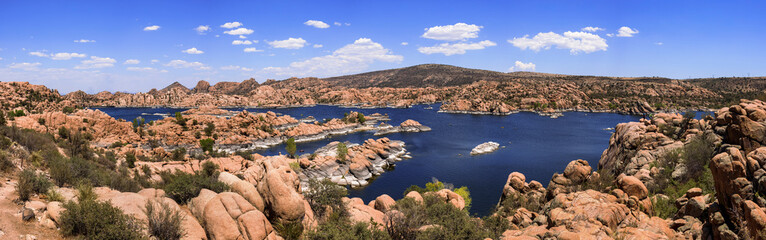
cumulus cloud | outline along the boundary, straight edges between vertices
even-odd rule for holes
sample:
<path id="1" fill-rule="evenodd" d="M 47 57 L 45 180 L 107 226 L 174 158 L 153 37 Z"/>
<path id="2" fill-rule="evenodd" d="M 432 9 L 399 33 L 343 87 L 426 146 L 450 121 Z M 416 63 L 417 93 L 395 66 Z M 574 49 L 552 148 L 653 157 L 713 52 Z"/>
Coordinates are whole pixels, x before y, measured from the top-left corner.
<path id="1" fill-rule="evenodd" d="M 303 23 L 305 24 L 305 25 L 323 29 L 328 28 L 331 26 L 322 21 L 316 20 L 309 20 Z"/>
<path id="2" fill-rule="evenodd" d="M 231 44 L 236 45 L 249 45 L 253 44 L 253 42 L 249 40 L 243 40 L 245 41 L 239 40 L 235 40 L 231 42 L 233 43 Z"/>
<path id="3" fill-rule="evenodd" d="M 74 58 L 81 58 L 86 57 L 86 54 L 76 53 L 66 53 L 66 52 L 51 54 L 50 55 L 42 52 L 37 51 L 35 52 L 30 52 L 29 54 L 33 56 L 44 57 L 51 58 L 49 59 L 56 60 L 68 60 Z"/>
<path id="4" fill-rule="evenodd" d="M 228 22 L 224 24 L 219 27 L 230 29 L 242 26 L 242 23 L 238 22 Z"/>
<path id="5" fill-rule="evenodd" d="M 536 51 L 543 49 L 547 50 L 554 46 L 559 49 L 569 49 L 571 54 L 577 54 L 581 52 L 590 53 L 597 51 L 606 51 L 608 46 L 606 40 L 597 35 L 585 32 L 572 32 L 570 31 L 563 33 L 563 35 L 552 32 L 544 33 L 539 33 L 532 38 L 527 35 L 521 38 L 516 38 L 507 41 L 522 50 L 530 49 Z"/>
<path id="6" fill-rule="evenodd" d="M 252 29 L 242 28 L 237 28 L 237 29 L 226 31 L 224 31 L 225 34 L 234 35 L 248 35 L 253 33 L 254 32 Z"/>
<path id="7" fill-rule="evenodd" d="M 313 48 L 321 48 L 324 46 L 321 44 L 315 44 L 314 43 Z"/>
<path id="8" fill-rule="evenodd" d="M 131 71 L 140 71 L 144 72 L 153 71 L 156 69 L 149 67 L 127 67 L 126 70 Z"/>
<path id="9" fill-rule="evenodd" d="M 334 21 L 334 25 L 337 26 L 342 26 L 342 23 L 336 21 L 335 23 Z"/>
<path id="10" fill-rule="evenodd" d="M 189 49 L 181 51 L 188 54 L 200 54 L 204 53 L 203 51 L 199 50 L 196 48 L 191 48 Z"/>
<path id="11" fill-rule="evenodd" d="M 173 60 L 164 65 L 166 66 L 176 68 L 192 68 L 198 70 L 208 70 L 211 68 L 200 62 L 189 62 L 182 60 Z"/>
<path id="12" fill-rule="evenodd" d="M 79 40 L 74 40 L 75 43 L 91 43 L 96 42 L 95 40 L 81 39 Z"/>
<path id="13" fill-rule="evenodd" d="M 631 29 L 630 27 L 624 26 L 620 28 L 619 27 L 617 37 L 633 37 L 634 34 L 638 34 L 639 32 L 639 31 L 635 29 Z"/>
<path id="14" fill-rule="evenodd" d="M 243 35 L 240 35 L 239 38 L 242 39 L 246 39 L 247 37 Z"/>
<path id="15" fill-rule="evenodd" d="M 353 72 L 357 72 L 365 70 L 371 64 L 378 61 L 383 62 L 401 62 L 404 58 L 400 55 L 394 55 L 390 50 L 385 48 L 380 44 L 375 42 L 368 38 L 359 38 L 354 42 L 334 51 L 332 54 L 313 58 L 304 61 L 292 62 L 288 67 L 268 67 L 263 69 L 264 72 L 279 75 L 306 76 L 322 76 L 335 75 Z"/>
<path id="16" fill-rule="evenodd" d="M 402 46 L 406 46 L 410 43 L 406 42 L 402 42 L 401 44 Z"/>
<path id="17" fill-rule="evenodd" d="M 64 52 L 62 53 L 56 53 L 51 55 L 51 59 L 56 60 L 68 60 L 72 58 L 82 58 L 87 56 L 85 54 L 75 53 L 68 53 Z"/>
<path id="18" fill-rule="evenodd" d="M 234 65 L 228 65 L 230 66 L 226 66 L 220 67 L 221 70 L 225 70 L 232 71 L 236 70 L 247 71 L 253 71 L 253 69 L 252 68 L 248 68 Z"/>
<path id="19" fill-rule="evenodd" d="M 88 60 L 83 60 L 80 65 L 75 66 L 75 69 L 95 69 L 100 68 L 113 67 L 116 62 L 116 60 L 111 58 L 105 57 L 104 58 L 95 56 L 90 56 L 92 57 Z"/>
<path id="20" fill-rule="evenodd" d="M 437 26 L 424 29 L 427 31 L 420 37 L 431 39 L 447 41 L 452 41 L 465 40 L 471 38 L 478 38 L 478 32 L 484 27 L 471 24 L 462 23 L 458 23 L 453 25 Z"/>
<path id="21" fill-rule="evenodd" d="M 280 40 L 269 42 L 267 43 L 270 45 L 275 48 L 295 49 L 299 49 L 304 47 L 307 42 L 304 39 L 300 38 L 293 38 L 291 37 L 285 40 Z"/>
<path id="22" fill-rule="evenodd" d="M 211 28 L 207 25 L 200 25 L 194 29 L 198 34 L 206 34 L 210 29 Z"/>
<path id="23" fill-rule="evenodd" d="M 126 60 L 123 64 L 129 65 L 133 65 L 141 63 L 140 62 L 140 61 L 136 59 L 130 59 Z"/>
<path id="24" fill-rule="evenodd" d="M 452 44 L 448 43 L 443 43 L 435 46 L 429 47 L 422 47 L 418 48 L 418 51 L 425 54 L 429 54 L 439 53 L 443 54 L 447 56 L 458 54 L 465 54 L 467 50 L 479 50 L 488 47 L 492 46 L 496 46 L 496 43 L 488 40 L 486 40 L 476 43 L 456 43 Z"/>
<path id="25" fill-rule="evenodd" d="M 23 62 L 21 63 L 12 63 L 11 65 L 7 66 L 12 69 L 19 69 L 27 71 L 30 71 L 37 70 L 40 65 L 42 65 L 42 64 L 38 62 L 32 63 Z"/>
<path id="26" fill-rule="evenodd" d="M 48 57 L 48 54 L 38 51 L 34 51 L 36 52 L 29 52 L 28 54 L 33 56 L 44 57 Z"/>
<path id="27" fill-rule="evenodd" d="M 515 61 L 515 65 L 509 68 L 509 72 L 518 71 L 535 71 L 536 66 L 535 64 L 530 62 L 528 63 L 524 63 L 520 61 Z"/>
<path id="28" fill-rule="evenodd" d="M 602 31 L 606 29 L 598 27 L 593 27 L 590 26 L 586 27 L 585 27 L 581 29 L 582 31 L 591 32 Z"/>
<path id="29" fill-rule="evenodd" d="M 258 50 L 254 47 L 249 47 L 251 48 L 246 48 L 242 51 L 247 52 L 261 52 L 264 50 Z"/>
<path id="30" fill-rule="evenodd" d="M 161 26 L 155 25 L 151 25 L 153 26 L 148 26 L 143 29 L 145 31 L 155 31 L 161 28 L 159 27 Z"/>

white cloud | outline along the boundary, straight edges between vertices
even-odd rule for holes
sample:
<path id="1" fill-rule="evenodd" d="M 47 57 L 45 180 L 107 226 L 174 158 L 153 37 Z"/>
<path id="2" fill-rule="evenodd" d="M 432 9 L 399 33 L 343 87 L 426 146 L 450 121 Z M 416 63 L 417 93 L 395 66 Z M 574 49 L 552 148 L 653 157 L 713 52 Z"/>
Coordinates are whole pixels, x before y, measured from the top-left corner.
<path id="1" fill-rule="evenodd" d="M 530 49 L 536 51 L 543 49 L 547 50 L 554 46 L 559 49 L 569 49 L 571 54 L 577 54 L 581 52 L 590 53 L 597 51 L 606 51 L 608 46 L 606 40 L 597 35 L 584 32 L 573 32 L 569 31 L 561 35 L 553 32 L 543 33 L 539 33 L 532 38 L 527 35 L 521 38 L 516 38 L 507 41 L 522 50 Z"/>
<path id="2" fill-rule="evenodd" d="M 324 46 L 321 44 L 315 44 L 314 43 L 313 48 L 321 48 Z"/>
<path id="3" fill-rule="evenodd" d="M 610 37 L 614 37 L 615 34 L 611 33 L 607 33 L 609 34 L 606 34 L 606 36 Z"/>
<path id="4" fill-rule="evenodd" d="M 619 27 L 617 37 L 633 37 L 634 34 L 638 34 L 639 32 L 638 30 L 629 28 L 630 27 L 624 26 L 620 28 Z"/>
<path id="5" fill-rule="evenodd" d="M 586 27 L 585 27 L 581 29 L 582 31 L 591 32 L 602 31 L 606 29 L 598 27 L 593 27 L 590 26 Z"/>
<path id="6" fill-rule="evenodd" d="M 242 39 L 246 39 L 247 37 L 243 35 L 239 35 L 239 38 Z"/>
<path id="7" fill-rule="evenodd" d="M 243 40 L 245 41 L 239 40 L 235 40 L 231 42 L 233 43 L 231 44 L 236 45 L 249 45 L 253 44 L 253 42 L 249 40 Z"/>
<path id="8" fill-rule="evenodd" d="M 207 25 L 200 25 L 194 29 L 198 34 L 206 34 L 206 32 L 210 30 L 210 27 Z"/>
<path id="9" fill-rule="evenodd" d="M 254 47 L 249 47 L 251 48 L 246 48 L 242 51 L 247 52 L 261 52 L 264 50 L 258 50 Z"/>
<path id="10" fill-rule="evenodd" d="M 155 31 L 161 28 L 159 27 L 161 26 L 155 25 L 151 25 L 153 26 L 148 26 L 143 29 L 145 31 Z"/>
<path id="11" fill-rule="evenodd" d="M 196 48 L 191 48 L 189 49 L 181 51 L 188 54 L 200 54 L 204 53 L 203 51 L 199 50 Z"/>
<path id="12" fill-rule="evenodd" d="M 81 39 L 79 40 L 74 40 L 75 43 L 92 43 L 97 41 L 94 40 Z"/>
<path id="13" fill-rule="evenodd" d="M 235 70 L 248 71 L 253 71 L 253 69 L 251 68 L 242 67 L 234 65 L 228 65 L 230 66 L 224 66 L 219 68 L 222 70 L 227 70 L 231 71 Z"/>
<path id="14" fill-rule="evenodd" d="M 157 63 L 160 61 L 156 59 L 153 59 L 150 61 L 152 64 Z"/>
<path id="15" fill-rule="evenodd" d="M 52 54 L 50 57 L 51 59 L 56 60 L 68 60 L 72 58 L 82 58 L 87 56 L 85 54 L 75 53 L 70 53 L 62 52 L 64 53 L 60 53 Z"/>
<path id="16" fill-rule="evenodd" d="M 422 53 L 427 54 L 441 53 L 447 56 L 458 54 L 465 54 L 467 50 L 479 50 L 488 47 L 492 46 L 496 46 L 496 43 L 486 40 L 476 43 L 456 43 L 452 44 L 448 43 L 443 43 L 435 46 L 429 47 L 421 47 L 417 50 Z"/>
<path id="17" fill-rule="evenodd" d="M 238 22 L 228 22 L 224 24 L 219 27 L 230 29 L 242 26 L 242 23 Z"/>
<path id="18" fill-rule="evenodd" d="M 41 63 L 37 62 L 33 63 L 21 62 L 23 63 L 14 63 L 10 65 L 9 64 L 9 68 L 14 69 L 19 69 L 27 71 L 30 71 L 37 70 Z"/>
<path id="19" fill-rule="evenodd" d="M 664 44 L 663 42 L 656 42 L 655 44 L 660 46 Z"/>
<path id="20" fill-rule="evenodd" d="M 95 56 L 90 56 L 92 57 L 88 60 L 83 60 L 80 65 L 75 66 L 75 69 L 93 69 L 98 68 L 113 67 L 116 62 L 116 60 L 108 57 L 103 58 Z"/>
<path id="21" fill-rule="evenodd" d="M 223 32 L 230 35 L 248 35 L 253 33 L 254 31 L 250 29 L 244 28 L 238 28 L 236 29 Z"/>
<path id="22" fill-rule="evenodd" d="M 41 57 L 48 57 L 48 54 L 38 51 L 34 51 L 36 52 L 30 52 L 29 55 Z"/>
<path id="23" fill-rule="evenodd" d="M 141 63 L 140 62 L 140 61 L 136 59 L 130 59 L 126 60 L 123 64 L 132 65 Z"/>
<path id="24" fill-rule="evenodd" d="M 352 24 L 348 23 L 344 23 L 345 26 L 350 26 Z"/>
<path id="25" fill-rule="evenodd" d="M 309 20 L 303 23 L 306 24 L 304 25 L 311 26 L 317 28 L 322 28 L 320 29 L 328 28 L 331 26 L 322 21 L 316 20 Z"/>
<path id="26" fill-rule="evenodd" d="M 269 42 L 267 43 L 270 45 L 275 48 L 295 49 L 299 49 L 305 46 L 306 42 L 307 41 L 301 38 L 293 38 L 291 37 L 285 40 L 280 40 Z"/>
<path id="27" fill-rule="evenodd" d="M 29 55 L 49 58 L 53 60 L 68 60 L 72 58 L 81 58 L 86 57 L 86 54 L 76 53 L 66 53 L 66 52 L 51 54 L 50 55 L 42 52 L 37 51 L 35 52 L 30 52 Z"/>
<path id="28" fill-rule="evenodd" d="M 401 44 L 402 46 L 406 46 L 410 43 L 406 42 L 402 42 Z"/>
<path id="29" fill-rule="evenodd" d="M 478 38 L 478 32 L 484 27 L 471 24 L 462 23 L 458 23 L 453 25 L 437 26 L 425 29 L 427 31 L 420 37 L 431 39 L 449 41 L 465 40 L 471 38 Z"/>
<path id="30" fill-rule="evenodd" d="M 535 64 L 530 62 L 528 63 L 524 63 L 520 61 L 515 61 L 515 65 L 509 68 L 509 72 L 518 71 L 535 71 L 536 66 Z"/>
<path id="31" fill-rule="evenodd" d="M 335 23 L 334 21 L 334 25 L 336 26 L 340 26 L 343 24 L 341 23 L 336 21 Z"/>
<path id="32" fill-rule="evenodd" d="M 264 72 L 271 73 L 278 75 L 305 76 L 324 76 L 335 75 L 353 72 L 363 71 L 371 64 L 377 61 L 386 62 L 401 62 L 404 58 L 399 55 L 393 55 L 390 50 L 385 48 L 380 44 L 373 41 L 367 38 L 360 38 L 353 43 L 336 50 L 332 54 L 313 58 L 304 61 L 296 62 L 292 62 L 288 67 L 268 67 L 263 69 Z"/>
<path id="33" fill-rule="evenodd" d="M 3 60 L 2 56 L 1 58 L 0 56 L 0 60 Z"/>
<path id="34" fill-rule="evenodd" d="M 200 62 L 189 62 L 182 60 L 173 60 L 166 64 L 165 65 L 165 66 L 177 68 L 193 68 L 199 70 L 208 70 L 211 68 Z"/>
<path id="35" fill-rule="evenodd" d="M 153 71 L 156 69 L 149 67 L 127 67 L 126 70 L 131 71 L 145 71 L 143 72 L 149 71 Z"/>

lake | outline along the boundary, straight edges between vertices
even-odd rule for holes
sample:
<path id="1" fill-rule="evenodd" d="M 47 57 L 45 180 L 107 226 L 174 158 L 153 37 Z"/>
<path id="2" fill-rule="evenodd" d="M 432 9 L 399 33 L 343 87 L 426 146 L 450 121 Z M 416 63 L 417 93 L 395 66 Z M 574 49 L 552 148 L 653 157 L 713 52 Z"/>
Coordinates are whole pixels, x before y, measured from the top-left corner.
<path id="1" fill-rule="evenodd" d="M 402 198 L 404 190 L 411 185 L 423 185 L 434 178 L 457 187 L 465 186 L 469 188 L 473 200 L 470 212 L 478 216 L 488 215 L 498 202 L 508 175 L 515 171 L 523 173 L 528 181 L 535 180 L 547 186 L 554 172 L 562 172 L 570 160 L 585 159 L 595 170 L 602 153 L 607 147 L 614 127 L 619 123 L 639 120 L 640 116 L 623 115 L 612 113 L 598 113 L 568 112 L 556 119 L 529 112 L 524 112 L 503 116 L 438 113 L 439 104 L 417 105 L 407 109 L 380 108 L 376 109 L 354 109 L 322 105 L 307 107 L 272 109 L 245 109 L 251 112 L 263 112 L 270 111 L 290 115 L 297 119 L 313 116 L 320 121 L 325 118 L 341 118 L 344 113 L 354 110 L 368 115 L 374 113 L 388 114 L 391 119 L 390 124 L 396 125 L 408 119 L 412 119 L 432 128 L 431 132 L 411 133 L 395 133 L 384 136 L 392 139 L 404 141 L 412 157 L 397 163 L 396 167 L 375 178 L 369 185 L 363 188 L 349 190 L 350 197 L 359 197 L 368 202 L 383 194 L 387 194 L 396 199 Z M 150 121 L 162 118 L 162 114 L 171 114 L 187 109 L 161 108 L 96 108 L 116 118 L 131 120 L 140 116 Z M 296 144 L 298 149 L 308 154 L 332 141 L 345 141 L 360 143 L 369 138 L 376 138 L 372 132 L 360 132 L 348 135 L 337 136 L 319 141 Z M 502 148 L 495 152 L 483 155 L 470 156 L 471 148 L 488 141 L 500 142 Z M 256 151 L 263 155 L 274 155 L 285 152 L 284 145 Z M 238 111 L 245 108 L 229 108 Z"/>

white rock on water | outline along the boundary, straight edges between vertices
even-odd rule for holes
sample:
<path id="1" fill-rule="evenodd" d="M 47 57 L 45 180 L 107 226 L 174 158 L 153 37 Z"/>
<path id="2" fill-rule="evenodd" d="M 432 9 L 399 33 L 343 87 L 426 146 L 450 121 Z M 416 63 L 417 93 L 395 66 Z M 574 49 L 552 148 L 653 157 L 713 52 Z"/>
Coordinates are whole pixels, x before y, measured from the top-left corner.
<path id="1" fill-rule="evenodd" d="M 495 142 L 486 142 L 479 145 L 472 149 L 473 150 L 469 153 L 472 155 L 476 155 L 488 153 L 495 151 L 499 148 L 500 144 Z"/>

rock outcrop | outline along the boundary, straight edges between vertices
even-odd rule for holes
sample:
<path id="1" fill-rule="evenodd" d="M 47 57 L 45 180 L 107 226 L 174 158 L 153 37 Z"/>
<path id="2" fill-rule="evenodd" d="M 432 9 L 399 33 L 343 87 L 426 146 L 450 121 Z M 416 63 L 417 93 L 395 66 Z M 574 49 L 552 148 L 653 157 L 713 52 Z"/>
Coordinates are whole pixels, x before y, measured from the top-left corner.
<path id="1" fill-rule="evenodd" d="M 478 145 L 471 150 L 470 154 L 473 155 L 478 155 L 493 152 L 499 149 L 500 145 L 499 143 L 493 142 L 489 141 L 491 142 L 486 142 Z"/>

